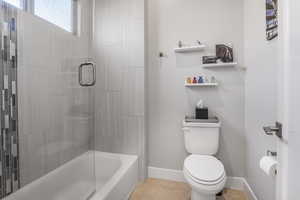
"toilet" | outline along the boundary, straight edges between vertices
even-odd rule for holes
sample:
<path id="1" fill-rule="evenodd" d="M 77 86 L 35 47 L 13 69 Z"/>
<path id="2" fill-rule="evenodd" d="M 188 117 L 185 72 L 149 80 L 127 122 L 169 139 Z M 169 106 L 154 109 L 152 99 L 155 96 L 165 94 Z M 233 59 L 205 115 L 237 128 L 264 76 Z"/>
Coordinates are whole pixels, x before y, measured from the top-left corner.
<path id="1" fill-rule="evenodd" d="M 222 162 L 215 157 L 219 146 L 220 122 L 214 123 L 203 123 L 185 122 L 184 120 L 183 125 L 184 141 L 187 152 L 191 154 L 185 159 L 183 169 L 183 173 L 186 180 L 192 188 L 191 200 L 216 200 L 216 194 L 222 191 L 225 185 L 226 179 L 226 173 Z"/>

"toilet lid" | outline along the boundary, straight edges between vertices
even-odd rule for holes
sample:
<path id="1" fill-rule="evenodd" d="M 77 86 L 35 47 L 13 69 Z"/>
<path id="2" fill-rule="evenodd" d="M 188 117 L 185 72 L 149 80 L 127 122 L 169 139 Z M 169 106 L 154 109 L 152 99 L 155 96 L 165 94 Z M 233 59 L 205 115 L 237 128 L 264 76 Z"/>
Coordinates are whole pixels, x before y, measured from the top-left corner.
<path id="1" fill-rule="evenodd" d="M 187 170 L 192 177 L 200 181 L 205 182 L 215 182 L 224 177 L 225 171 L 223 164 L 217 159 L 216 158 L 212 156 L 200 155 L 191 155 L 185 159 L 184 164 L 185 169 Z"/>

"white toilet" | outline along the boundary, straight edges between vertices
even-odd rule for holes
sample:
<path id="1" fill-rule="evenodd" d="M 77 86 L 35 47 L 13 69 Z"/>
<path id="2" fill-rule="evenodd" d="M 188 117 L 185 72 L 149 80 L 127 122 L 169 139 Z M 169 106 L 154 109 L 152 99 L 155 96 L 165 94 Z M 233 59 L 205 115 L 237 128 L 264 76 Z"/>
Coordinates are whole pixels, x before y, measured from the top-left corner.
<path id="1" fill-rule="evenodd" d="M 222 162 L 213 156 L 217 153 L 219 145 L 220 123 L 191 123 L 183 122 L 183 128 L 185 144 L 186 149 L 191 155 L 186 158 L 184 162 L 183 172 L 185 178 L 190 185 L 192 189 L 192 195 L 191 200 L 216 200 L 216 194 L 222 191 L 225 185 L 226 179 L 226 173 Z"/>

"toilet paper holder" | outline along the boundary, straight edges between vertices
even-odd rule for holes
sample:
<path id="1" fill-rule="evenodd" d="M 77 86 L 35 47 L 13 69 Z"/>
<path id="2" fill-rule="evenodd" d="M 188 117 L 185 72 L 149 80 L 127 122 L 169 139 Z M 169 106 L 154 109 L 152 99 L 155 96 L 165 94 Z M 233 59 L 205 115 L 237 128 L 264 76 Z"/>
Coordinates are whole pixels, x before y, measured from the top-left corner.
<path id="1" fill-rule="evenodd" d="M 277 152 L 268 150 L 267 152 L 267 156 L 277 157 Z M 275 175 L 279 174 L 278 173 L 277 168 L 275 171 Z"/>
<path id="2" fill-rule="evenodd" d="M 267 150 L 267 155 L 262 158 L 261 157 L 260 163 L 260 167 L 267 175 L 271 175 L 272 174 L 277 175 L 278 173 L 277 166 L 278 162 L 276 156 L 277 158 L 277 152 L 273 151 Z"/>

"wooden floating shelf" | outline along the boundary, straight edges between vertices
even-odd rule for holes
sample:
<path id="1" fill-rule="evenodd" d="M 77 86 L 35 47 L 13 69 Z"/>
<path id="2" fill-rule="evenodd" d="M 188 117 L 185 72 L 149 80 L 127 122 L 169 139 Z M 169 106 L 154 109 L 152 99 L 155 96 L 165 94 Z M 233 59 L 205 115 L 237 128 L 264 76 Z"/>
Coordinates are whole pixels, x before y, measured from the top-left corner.
<path id="1" fill-rule="evenodd" d="M 228 67 L 232 67 L 237 66 L 238 63 L 236 62 L 233 62 L 229 63 L 219 63 L 207 64 L 203 64 L 201 65 L 205 68 L 215 68 Z"/>
<path id="2" fill-rule="evenodd" d="M 176 48 L 173 50 L 177 53 L 183 53 L 194 52 L 198 52 L 203 50 L 207 47 L 204 45 L 199 45 L 195 46 L 190 46 L 186 47 Z"/>
<path id="3" fill-rule="evenodd" d="M 185 87 L 214 87 L 218 86 L 218 83 L 199 83 L 195 84 L 191 83 L 192 84 L 186 83 L 185 82 Z"/>

